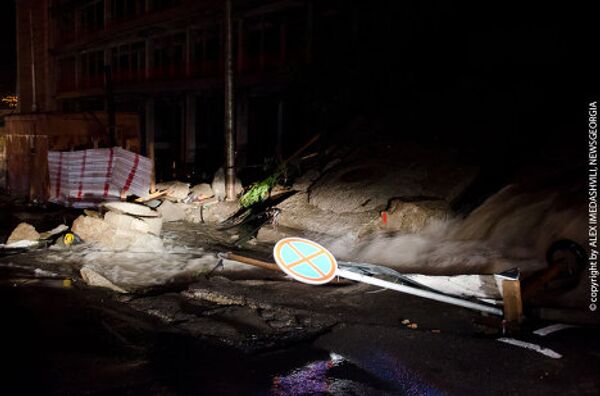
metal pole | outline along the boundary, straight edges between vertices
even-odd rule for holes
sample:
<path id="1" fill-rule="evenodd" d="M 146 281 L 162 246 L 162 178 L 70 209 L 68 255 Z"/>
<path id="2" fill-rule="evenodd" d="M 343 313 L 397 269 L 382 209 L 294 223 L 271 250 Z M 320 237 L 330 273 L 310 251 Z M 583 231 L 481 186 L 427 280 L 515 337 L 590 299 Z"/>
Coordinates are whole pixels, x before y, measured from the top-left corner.
<path id="1" fill-rule="evenodd" d="M 381 287 L 433 300 L 459 306 L 484 312 L 495 315 L 502 316 L 503 312 L 501 309 L 487 305 L 473 302 L 433 292 L 412 287 L 391 282 L 341 269 L 337 269 L 337 275 L 344 278 Z"/>
<path id="2" fill-rule="evenodd" d="M 236 199 L 235 186 L 236 175 L 235 174 L 235 145 L 233 103 L 233 80 L 232 27 L 231 0 L 226 0 L 225 7 L 225 95 L 225 175 L 226 201 L 232 201 Z"/>

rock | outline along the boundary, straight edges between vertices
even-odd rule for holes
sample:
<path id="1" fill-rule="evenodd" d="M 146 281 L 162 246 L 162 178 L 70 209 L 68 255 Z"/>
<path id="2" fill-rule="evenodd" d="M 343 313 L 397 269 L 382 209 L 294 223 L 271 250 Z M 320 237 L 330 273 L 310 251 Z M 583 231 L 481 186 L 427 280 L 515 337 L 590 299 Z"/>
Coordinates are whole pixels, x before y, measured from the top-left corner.
<path id="1" fill-rule="evenodd" d="M 451 210 L 446 202 L 442 200 L 423 200 L 407 201 L 399 199 L 394 199 L 390 204 L 390 208 L 386 211 L 387 215 L 387 224 L 382 223 L 381 227 L 383 230 L 398 231 L 404 233 L 417 233 L 421 231 L 433 220 L 444 220 L 450 218 Z"/>
<path id="2" fill-rule="evenodd" d="M 113 232 L 112 227 L 103 220 L 99 218 L 89 216 L 81 215 L 72 224 L 71 230 L 85 242 L 89 243 L 93 243 L 97 242 L 101 239 L 102 235 L 109 232 Z"/>
<path id="3" fill-rule="evenodd" d="M 61 224 L 49 231 L 44 232 L 40 234 L 40 239 L 47 239 L 51 237 L 62 233 L 68 230 L 70 228 L 69 227 L 63 224 Z"/>
<path id="4" fill-rule="evenodd" d="M 205 206 L 204 207 L 202 213 L 204 223 L 215 224 L 222 222 L 227 219 L 237 212 L 240 208 L 239 204 L 236 200 L 236 202 L 218 202 L 214 204 Z"/>
<path id="5" fill-rule="evenodd" d="M 291 189 L 302 192 L 307 192 L 311 186 L 320 176 L 320 172 L 315 169 L 311 169 L 296 179 Z"/>
<path id="6" fill-rule="evenodd" d="M 106 202 L 102 206 L 111 211 L 123 214 L 141 217 L 158 217 L 159 213 L 152 209 L 144 205 L 137 204 L 128 202 Z"/>
<path id="7" fill-rule="evenodd" d="M 18 225 L 13 231 L 9 237 L 6 243 L 7 245 L 19 241 L 27 240 L 28 241 L 35 241 L 39 239 L 40 235 L 33 226 L 27 223 L 23 222 Z"/>
<path id="8" fill-rule="evenodd" d="M 164 246 L 161 239 L 159 237 L 146 233 L 133 230 L 113 229 L 103 234 L 97 239 L 96 244 L 106 249 L 117 251 L 140 252 L 159 253 L 164 251 Z"/>
<path id="9" fill-rule="evenodd" d="M 181 201 L 187 198 L 190 192 L 189 184 L 184 182 L 176 181 L 170 181 L 157 184 L 156 187 L 159 190 L 168 190 L 166 197 L 168 199 L 176 202 Z"/>
<path id="10" fill-rule="evenodd" d="M 75 220 L 71 228 L 73 232 L 79 236 L 84 242 L 94 244 L 106 249 L 121 251 L 126 250 L 140 252 L 160 252 L 164 250 L 163 242 L 159 237 L 143 232 L 132 230 L 119 229 L 105 221 L 97 218 L 82 215 Z"/>
<path id="11" fill-rule="evenodd" d="M 215 195 L 210 185 L 206 183 L 202 183 L 194 186 L 190 190 L 190 196 L 193 201 L 198 201 L 210 198 Z"/>
<path id="12" fill-rule="evenodd" d="M 203 206 L 197 204 L 191 203 L 193 204 L 186 205 L 184 209 L 185 215 L 184 221 L 191 223 L 198 224 L 203 222 Z M 216 198 L 214 198 L 216 203 Z"/>
<path id="13" fill-rule="evenodd" d="M 220 202 L 226 198 L 225 181 L 225 176 L 223 168 L 219 168 L 216 172 L 213 179 L 211 186 L 214 194 Z M 235 193 L 237 197 L 243 192 L 243 188 L 240 179 L 236 178 L 235 189 Z"/>
<path id="14" fill-rule="evenodd" d="M 304 193 L 298 193 L 280 203 L 277 207 L 281 211 L 277 219 L 278 225 L 293 229 L 300 230 L 310 233 L 314 233 L 325 234 L 331 236 L 362 235 L 370 231 L 379 219 L 378 212 L 345 213 L 341 214 L 331 211 L 323 210 L 308 203 L 308 195 Z"/>
<path id="15" fill-rule="evenodd" d="M 162 218 L 158 217 L 154 217 L 138 218 L 115 212 L 110 211 L 105 214 L 104 221 L 115 229 L 127 231 L 135 231 L 152 234 L 159 236 L 162 228 Z"/>
<path id="16" fill-rule="evenodd" d="M 100 287 L 107 288 L 120 293 L 127 293 L 127 291 L 117 286 L 101 275 L 89 268 L 84 266 L 80 269 L 80 274 L 85 283 L 91 286 L 95 286 Z"/>
<path id="17" fill-rule="evenodd" d="M 392 198 L 430 197 L 444 200 L 451 203 L 467 189 L 479 170 L 466 164 L 459 154 L 452 151 L 407 142 L 402 144 L 379 145 L 374 143 L 361 145 L 344 157 L 343 161 L 327 171 L 310 187 L 310 203 L 321 209 L 338 213 L 355 213 L 384 210 Z"/>
<path id="18" fill-rule="evenodd" d="M 166 200 L 158 207 L 157 211 L 161 214 L 163 221 L 167 222 L 171 222 L 180 221 L 184 220 L 186 216 L 185 205 L 174 203 Z"/>

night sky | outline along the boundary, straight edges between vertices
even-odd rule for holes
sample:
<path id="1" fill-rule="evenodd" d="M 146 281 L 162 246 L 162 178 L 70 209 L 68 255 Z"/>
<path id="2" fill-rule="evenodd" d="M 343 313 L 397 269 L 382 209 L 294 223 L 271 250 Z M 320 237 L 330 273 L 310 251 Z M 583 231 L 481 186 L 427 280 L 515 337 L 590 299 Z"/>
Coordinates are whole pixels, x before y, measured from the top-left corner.
<path id="1" fill-rule="evenodd" d="M 0 47 L 2 55 L 0 65 L 0 94 L 10 93 L 14 93 L 16 89 L 16 50 L 15 17 L 15 4 L 14 0 L 5 0 L 0 2 Z"/>

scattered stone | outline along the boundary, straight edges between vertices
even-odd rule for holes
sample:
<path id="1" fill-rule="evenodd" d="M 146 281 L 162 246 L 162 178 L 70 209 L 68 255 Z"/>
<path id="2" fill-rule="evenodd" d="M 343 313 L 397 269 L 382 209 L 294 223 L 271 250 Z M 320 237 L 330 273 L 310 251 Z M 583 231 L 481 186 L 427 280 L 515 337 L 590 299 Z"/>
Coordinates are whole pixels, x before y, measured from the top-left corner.
<path id="1" fill-rule="evenodd" d="M 84 209 L 84 214 L 91 217 L 102 218 L 102 216 L 98 211 L 89 209 Z"/>
<path id="2" fill-rule="evenodd" d="M 69 227 L 63 224 L 62 224 L 49 231 L 44 232 L 40 234 L 40 239 L 48 239 L 53 236 L 58 235 L 68 230 L 70 228 Z"/>
<path id="3" fill-rule="evenodd" d="M 101 205 L 110 211 L 133 216 L 144 217 L 158 217 L 159 213 L 152 209 L 144 205 L 137 204 L 128 202 L 108 202 Z"/>
<path id="4" fill-rule="evenodd" d="M 162 241 L 159 237 L 140 231 L 129 229 L 119 229 L 104 220 L 88 216 L 82 215 L 75 220 L 71 229 L 76 234 L 85 242 L 95 244 L 103 248 L 118 251 L 126 250 L 140 252 L 162 252 L 164 248 Z"/>
<path id="5" fill-rule="evenodd" d="M 9 245 L 15 242 L 26 240 L 27 241 L 37 241 L 40 237 L 40 235 L 33 226 L 27 223 L 23 222 L 18 225 L 13 231 L 5 244 Z"/>
<path id="6" fill-rule="evenodd" d="M 171 222 L 180 221 L 184 220 L 186 216 L 185 206 L 188 206 L 175 203 L 166 200 L 158 207 L 157 211 L 161 214 L 163 221 L 167 222 Z"/>
<path id="7" fill-rule="evenodd" d="M 4 245 L 0 244 L 0 247 L 11 249 L 19 249 L 28 248 L 32 247 L 37 246 L 41 243 L 40 242 L 36 240 L 21 240 L 19 241 Z"/>
<path id="8" fill-rule="evenodd" d="M 162 240 L 157 236 L 142 232 L 131 230 L 110 229 L 109 232 L 104 233 L 95 241 L 97 245 L 109 250 L 118 251 L 157 253 L 164 252 L 164 246 Z"/>
<path id="9" fill-rule="evenodd" d="M 110 211 L 105 214 L 104 221 L 108 224 L 117 229 L 127 231 L 135 231 L 152 234 L 159 236 L 162 228 L 162 219 L 159 217 L 154 217 L 138 218 L 115 212 Z"/>
<path id="10" fill-rule="evenodd" d="M 225 202 L 220 202 L 210 205 L 205 206 L 202 211 L 203 221 L 210 224 L 216 224 L 222 222 L 230 217 L 237 212 L 240 208 L 238 201 L 231 202 L 227 202 L 223 201 Z"/>
<path id="11" fill-rule="evenodd" d="M 162 203 L 162 201 L 158 199 L 154 199 L 143 203 L 147 206 L 151 208 L 155 209 L 161 205 Z"/>
<path id="12" fill-rule="evenodd" d="M 185 213 L 184 221 L 195 224 L 203 223 L 203 206 L 192 203 L 193 204 L 185 205 L 184 211 Z M 216 198 L 215 201 L 216 203 Z"/>
<path id="13" fill-rule="evenodd" d="M 178 181 L 170 181 L 168 182 L 159 183 L 155 186 L 159 190 L 167 190 L 167 193 L 165 197 L 169 200 L 177 202 L 183 200 L 187 198 L 190 192 L 190 184 Z"/>
<path id="14" fill-rule="evenodd" d="M 211 186 L 214 194 L 220 202 L 226 198 L 225 181 L 225 176 L 223 168 L 219 168 L 216 172 L 213 179 Z M 243 192 L 243 188 L 240 180 L 236 177 L 235 188 L 235 193 L 237 197 Z"/>
<path id="15" fill-rule="evenodd" d="M 211 198 L 215 195 L 210 185 L 206 183 L 202 183 L 194 186 L 190 189 L 190 197 L 192 201 L 200 201 L 206 199 Z"/>
<path id="16" fill-rule="evenodd" d="M 127 293 L 127 291 L 117 286 L 101 275 L 89 268 L 84 266 L 80 269 L 80 274 L 85 283 L 91 286 L 95 286 L 100 287 L 107 288 L 120 293 Z"/>
<path id="17" fill-rule="evenodd" d="M 89 216 L 81 215 L 72 224 L 71 230 L 85 242 L 90 243 L 94 243 L 99 241 L 104 233 L 113 232 L 112 227 L 101 219 Z"/>

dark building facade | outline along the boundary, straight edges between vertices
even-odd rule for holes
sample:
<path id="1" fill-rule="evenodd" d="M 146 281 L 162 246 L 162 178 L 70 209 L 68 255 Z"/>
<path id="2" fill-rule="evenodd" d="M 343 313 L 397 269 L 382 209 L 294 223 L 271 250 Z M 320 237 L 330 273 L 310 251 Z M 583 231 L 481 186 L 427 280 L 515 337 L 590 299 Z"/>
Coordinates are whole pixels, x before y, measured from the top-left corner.
<path id="1" fill-rule="evenodd" d="M 17 2 L 18 78 L 19 113 L 57 112 L 66 114 L 107 111 L 112 105 L 117 113 L 136 113 L 139 117 L 139 149 L 155 158 L 157 179 L 176 177 L 206 177 L 223 164 L 224 124 L 223 96 L 224 32 L 224 1 L 156 0 L 22 0 Z M 318 62 L 326 69 L 335 67 L 332 55 L 353 44 L 341 38 L 340 32 L 352 31 L 352 20 L 347 3 L 342 1 L 267 1 L 233 0 L 233 43 L 235 86 L 235 121 L 237 162 L 241 165 L 257 166 L 267 158 L 282 157 L 318 131 L 311 130 L 311 90 L 306 83 Z"/>

